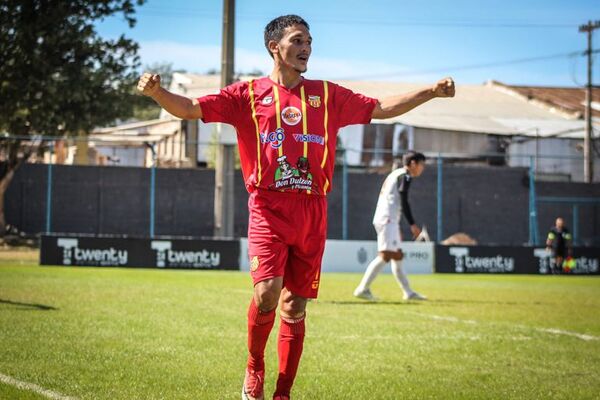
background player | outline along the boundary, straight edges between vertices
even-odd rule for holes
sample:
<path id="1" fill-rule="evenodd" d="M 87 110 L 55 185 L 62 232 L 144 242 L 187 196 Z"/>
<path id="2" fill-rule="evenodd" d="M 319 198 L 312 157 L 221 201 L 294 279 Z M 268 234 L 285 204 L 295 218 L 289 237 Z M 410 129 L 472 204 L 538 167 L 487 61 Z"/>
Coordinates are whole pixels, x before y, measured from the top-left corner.
<path id="1" fill-rule="evenodd" d="M 410 151 L 403 156 L 403 168 L 396 169 L 387 176 L 381 188 L 373 221 L 374 227 L 377 233 L 378 255 L 368 266 L 360 283 L 354 292 L 354 296 L 371 301 L 376 300 L 369 287 L 386 264 L 391 261 L 392 272 L 404 293 L 403 299 L 425 300 L 425 297 L 412 290 L 406 275 L 402 268 L 401 262 L 403 255 L 400 245 L 402 240 L 400 228 L 401 215 L 403 215 L 409 224 L 414 239 L 418 237 L 422 230 L 415 223 L 409 204 L 408 195 L 412 179 L 421 175 L 425 167 L 425 156 L 421 153 Z"/>
<path id="2" fill-rule="evenodd" d="M 151 97 L 171 114 L 184 119 L 201 119 L 205 122 L 224 122 L 236 127 L 243 178 L 249 195 L 248 246 L 254 293 L 248 309 L 248 359 L 242 391 L 242 399 L 264 399 L 264 351 L 275 317 L 276 306 L 280 307 L 280 328 L 278 338 L 279 370 L 274 399 L 289 399 L 303 349 L 307 298 L 317 298 L 320 281 L 320 267 L 325 244 L 327 204 L 325 196 L 331 189 L 338 128 L 353 124 L 368 124 L 372 118 L 383 119 L 400 115 L 436 97 L 453 97 L 455 91 L 452 79 L 446 78 L 433 85 L 411 93 L 378 100 L 354 93 L 338 85 L 326 81 L 308 80 L 303 78 L 312 49 L 312 39 L 307 22 L 294 14 L 275 18 L 265 27 L 264 43 L 273 61 L 273 69 L 270 76 L 246 82 L 237 82 L 223 89 L 217 94 L 192 99 L 172 93 L 160 87 L 160 77 L 146 72 L 140 79 L 137 90 Z M 301 170 L 296 177 L 291 170 L 297 161 Z"/>
<path id="3" fill-rule="evenodd" d="M 551 269 L 552 273 L 562 273 L 563 263 L 566 257 L 572 257 L 572 236 L 567 228 L 565 227 L 563 218 L 558 217 L 555 222 L 555 226 L 551 228 L 548 234 L 546 244 L 548 252 L 551 252 L 554 263 L 551 263 Z"/>

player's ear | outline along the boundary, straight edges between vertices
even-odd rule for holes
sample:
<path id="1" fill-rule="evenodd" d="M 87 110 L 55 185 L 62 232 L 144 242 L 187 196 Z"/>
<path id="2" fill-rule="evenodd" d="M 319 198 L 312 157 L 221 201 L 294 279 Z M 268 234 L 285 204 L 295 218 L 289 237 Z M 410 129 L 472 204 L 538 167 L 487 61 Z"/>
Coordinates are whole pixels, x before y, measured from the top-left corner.
<path id="1" fill-rule="evenodd" d="M 274 40 L 270 40 L 268 43 L 268 48 L 271 53 L 272 56 L 279 52 L 278 46 L 278 42 L 277 42 Z"/>

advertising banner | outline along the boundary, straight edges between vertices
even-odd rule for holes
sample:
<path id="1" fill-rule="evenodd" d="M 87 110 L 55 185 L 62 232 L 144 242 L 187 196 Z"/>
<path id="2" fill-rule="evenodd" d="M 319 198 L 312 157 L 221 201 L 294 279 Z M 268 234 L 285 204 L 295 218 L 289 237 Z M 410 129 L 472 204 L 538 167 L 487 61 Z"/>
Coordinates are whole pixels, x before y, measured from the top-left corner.
<path id="1" fill-rule="evenodd" d="M 65 235 L 43 235 L 41 242 L 40 265 L 88 266 L 166 268 L 197 269 L 233 270 L 239 270 L 239 240 L 166 239 L 102 237 Z"/>

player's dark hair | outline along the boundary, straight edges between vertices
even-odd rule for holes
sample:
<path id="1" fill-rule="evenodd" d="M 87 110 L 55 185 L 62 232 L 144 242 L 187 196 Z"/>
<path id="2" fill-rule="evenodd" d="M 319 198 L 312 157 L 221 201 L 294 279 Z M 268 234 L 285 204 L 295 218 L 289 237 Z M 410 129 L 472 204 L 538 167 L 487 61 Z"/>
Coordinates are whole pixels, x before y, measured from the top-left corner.
<path id="1" fill-rule="evenodd" d="M 295 25 L 301 25 L 305 26 L 308 30 L 310 29 L 309 25 L 304 19 L 299 16 L 295 15 L 285 15 L 276 18 L 269 22 L 265 28 L 264 33 L 264 43 L 267 50 L 272 58 L 273 56 L 269 49 L 268 44 L 271 40 L 278 42 L 283 38 L 284 32 L 286 28 Z"/>
<path id="2" fill-rule="evenodd" d="M 402 158 L 403 164 L 404 166 L 408 166 L 411 162 L 411 161 L 415 161 L 415 163 L 421 162 L 425 162 L 426 158 L 424 154 L 410 150 L 408 152 L 404 154 Z"/>

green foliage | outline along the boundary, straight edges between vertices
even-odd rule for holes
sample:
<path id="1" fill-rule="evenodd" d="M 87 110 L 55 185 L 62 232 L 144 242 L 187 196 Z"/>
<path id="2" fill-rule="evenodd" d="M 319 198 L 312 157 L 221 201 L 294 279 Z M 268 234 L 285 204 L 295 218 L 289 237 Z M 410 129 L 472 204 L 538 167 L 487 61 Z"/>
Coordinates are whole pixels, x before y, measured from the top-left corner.
<path id="1" fill-rule="evenodd" d="M 390 274 L 381 275 L 371 288 L 382 300 L 376 304 L 356 300 L 351 294 L 361 277 L 357 274 L 323 274 L 320 298 L 308 304 L 307 332 L 302 362 L 292 395 L 294 399 L 574 399 L 593 399 L 600 393 L 600 340 L 600 279 L 596 277 L 553 276 L 411 275 L 412 287 L 431 298 L 425 302 L 402 302 L 399 288 Z M 40 267 L 32 263 L 0 261 L 0 373 L 70 396 L 85 399 L 239 399 L 246 358 L 246 310 L 253 290 L 248 273 L 235 272 L 61 267 Z M 277 374 L 277 321 L 266 350 L 266 395 L 271 396 Z M 25 394 L 0 383 L 0 394 L 12 399 L 34 399 Z M 592 339 L 586 340 L 568 333 L 584 333 Z"/>
<path id="2" fill-rule="evenodd" d="M 106 40 L 98 36 L 93 23 L 120 12 L 131 27 L 135 26 L 134 3 L 141 5 L 146 0 L 106 0 L 84 1 L 36 0 L 0 0 L 0 52 L 2 59 L 0 66 L 0 131 L 6 131 L 14 135 L 29 135 L 34 134 L 49 135 L 86 133 L 95 127 L 108 124 L 116 120 L 130 117 L 138 98 L 132 89 L 137 79 L 139 63 L 137 43 L 121 35 L 118 39 Z"/>

